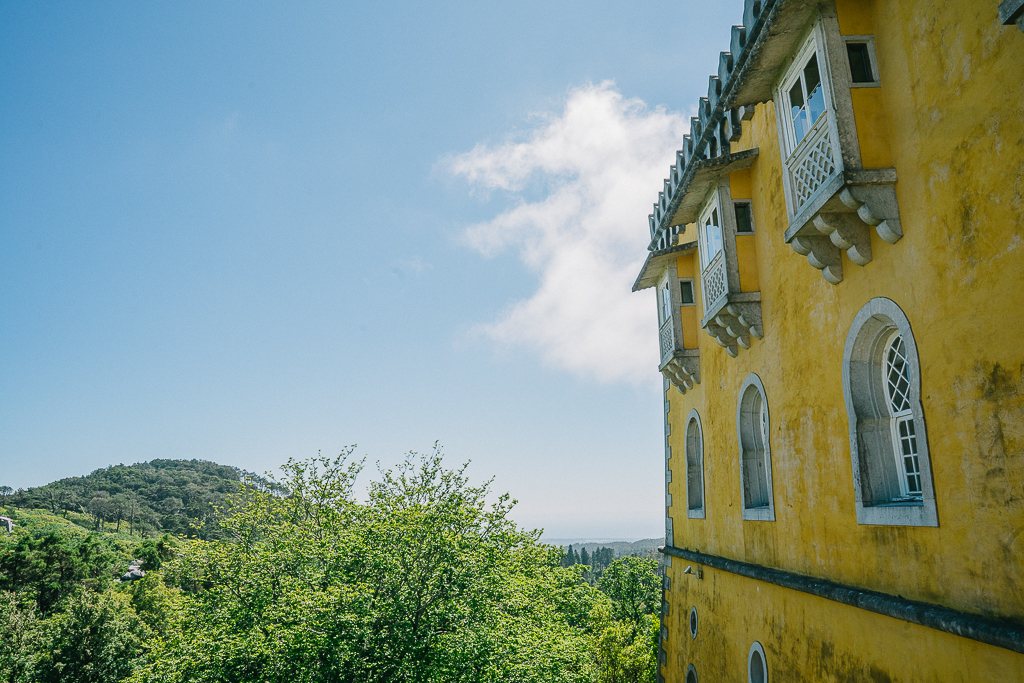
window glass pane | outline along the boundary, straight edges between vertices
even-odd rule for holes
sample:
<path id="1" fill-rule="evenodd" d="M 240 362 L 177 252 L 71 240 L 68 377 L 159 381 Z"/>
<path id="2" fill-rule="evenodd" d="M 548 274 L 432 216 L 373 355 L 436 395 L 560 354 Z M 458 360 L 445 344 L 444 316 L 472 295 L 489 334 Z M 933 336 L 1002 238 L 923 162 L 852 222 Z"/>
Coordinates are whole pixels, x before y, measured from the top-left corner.
<path id="1" fill-rule="evenodd" d="M 722 250 L 722 242 L 721 231 L 717 219 L 717 209 L 715 209 L 710 217 L 706 220 L 705 227 L 705 241 L 708 263 Z"/>
<path id="2" fill-rule="evenodd" d="M 896 336 L 890 343 L 885 365 L 885 375 L 886 387 L 891 409 L 894 416 L 910 410 L 909 390 L 910 386 L 909 364 L 906 355 L 906 348 L 901 336 Z"/>
<path id="3" fill-rule="evenodd" d="M 662 322 L 669 320 L 671 316 L 671 310 L 670 291 L 667 284 L 661 291 L 662 295 Z"/>
<path id="4" fill-rule="evenodd" d="M 797 144 L 801 141 L 809 129 L 806 109 L 804 107 L 804 101 L 801 81 L 799 79 L 794 84 L 790 91 L 790 99 L 794 133 Z"/>
<path id="5" fill-rule="evenodd" d="M 851 72 L 852 82 L 857 83 L 865 83 L 874 81 L 870 60 L 868 46 L 866 43 L 847 43 L 847 48 L 848 56 Z"/>
<path id="6" fill-rule="evenodd" d="M 681 304 L 693 304 L 694 300 L 693 283 L 690 281 L 680 281 L 681 299 Z"/>
<path id="7" fill-rule="evenodd" d="M 750 216 L 750 204 L 736 204 L 735 208 L 737 227 L 737 233 L 752 233 L 753 231 Z"/>
<path id="8" fill-rule="evenodd" d="M 825 111 L 824 94 L 822 87 L 816 55 L 812 55 L 804 69 L 804 76 L 806 84 L 807 100 L 807 107 L 809 114 L 809 121 L 812 126 Z"/>

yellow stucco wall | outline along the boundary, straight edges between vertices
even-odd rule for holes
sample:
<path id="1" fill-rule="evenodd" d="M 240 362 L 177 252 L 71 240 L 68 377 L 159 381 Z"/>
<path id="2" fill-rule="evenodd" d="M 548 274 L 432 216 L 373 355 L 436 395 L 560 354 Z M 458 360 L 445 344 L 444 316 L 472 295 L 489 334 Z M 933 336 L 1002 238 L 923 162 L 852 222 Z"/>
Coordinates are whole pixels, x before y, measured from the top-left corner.
<path id="1" fill-rule="evenodd" d="M 693 305 L 681 306 L 680 312 L 683 335 L 683 349 L 698 349 L 699 319 L 697 315 L 697 307 Z M 677 258 L 677 274 L 679 278 L 690 278 L 694 280 L 694 297 L 696 303 L 698 294 L 698 285 L 695 273 L 694 253 Z"/>
<path id="2" fill-rule="evenodd" d="M 869 169 L 891 168 L 893 164 L 890 144 L 888 137 L 888 126 L 886 120 L 882 88 L 851 88 L 851 96 L 863 167 Z"/>
<path id="3" fill-rule="evenodd" d="M 882 88 L 860 90 L 853 100 L 860 130 L 865 106 L 874 109 L 872 126 L 885 125 L 885 137 L 861 141 L 865 167 L 895 166 L 904 238 L 893 246 L 872 235 L 873 261 L 863 268 L 843 257 L 844 281 L 833 287 L 782 239 L 787 219 L 773 105 L 759 105 L 737 148 L 761 149 L 749 175 L 755 233 L 751 238 L 762 297 L 764 337 L 733 359 L 706 334 L 698 334 L 702 382 L 685 395 L 668 390 L 675 545 L 990 616 L 1024 621 L 1024 348 L 1024 218 L 1024 33 L 998 23 L 994 3 L 881 0 L 839 3 L 840 25 L 845 33 L 874 33 Z M 770 662 L 845 662 L 859 672 L 881 665 L 888 680 L 986 680 L 985 676 L 954 678 L 940 674 L 967 658 L 999 680 L 1024 679 L 1024 656 L 802 594 L 759 584 L 763 599 L 739 577 L 709 570 L 703 583 L 680 575 L 672 583 L 668 680 L 682 682 L 691 651 L 683 614 L 699 597 L 723 624 L 700 657 L 729 666 L 738 681 L 750 642 L 758 638 L 769 653 L 771 680 L 845 680 L 841 678 L 786 676 Z M 921 389 L 939 521 L 939 527 L 870 526 L 857 524 L 841 358 L 853 316 L 873 297 L 890 297 L 910 320 L 921 362 Z M 760 376 L 768 397 L 776 522 L 743 521 L 735 417 L 739 386 L 752 371 Z M 704 430 L 706 520 L 686 518 L 683 420 L 692 408 L 700 414 Z M 896 644 L 910 635 L 921 652 Z"/>
<path id="4" fill-rule="evenodd" d="M 689 664 L 693 662 L 700 682 L 729 681 L 745 683 L 747 655 L 754 640 L 763 644 L 771 683 L 843 683 L 863 681 L 873 683 L 947 683 L 1014 682 L 1024 680 L 1024 657 L 1014 652 L 773 585 L 704 567 L 702 580 L 681 573 L 689 563 L 677 558 L 667 570 L 672 582 L 672 608 L 665 622 L 674 636 L 666 643 L 666 681 L 682 683 Z M 688 624 L 690 607 L 698 610 L 697 638 L 691 638 Z"/>
<path id="5" fill-rule="evenodd" d="M 736 235 L 736 250 L 741 292 L 755 292 L 760 291 L 760 282 L 758 274 L 756 251 L 756 243 L 754 235 Z"/>

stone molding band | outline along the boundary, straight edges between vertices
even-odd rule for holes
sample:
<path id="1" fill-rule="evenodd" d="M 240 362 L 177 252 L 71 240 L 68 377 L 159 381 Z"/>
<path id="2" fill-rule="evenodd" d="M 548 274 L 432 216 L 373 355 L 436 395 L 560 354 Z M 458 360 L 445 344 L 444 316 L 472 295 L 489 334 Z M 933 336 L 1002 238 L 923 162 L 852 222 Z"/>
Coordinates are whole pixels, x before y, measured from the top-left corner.
<path id="1" fill-rule="evenodd" d="M 1024 654 L 1024 627 L 944 607 L 903 598 L 780 570 L 670 546 L 661 546 L 659 552 L 719 570 L 806 593 L 851 606 Z"/>

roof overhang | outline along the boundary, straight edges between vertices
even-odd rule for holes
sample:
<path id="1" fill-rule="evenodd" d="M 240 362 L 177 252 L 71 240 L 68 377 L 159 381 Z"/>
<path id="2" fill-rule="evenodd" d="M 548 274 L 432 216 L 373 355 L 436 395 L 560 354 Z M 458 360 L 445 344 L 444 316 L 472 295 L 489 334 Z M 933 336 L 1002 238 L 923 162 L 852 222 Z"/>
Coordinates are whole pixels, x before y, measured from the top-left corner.
<path id="1" fill-rule="evenodd" d="M 727 174 L 748 168 L 752 165 L 759 153 L 758 147 L 714 158 L 695 161 L 691 166 L 692 170 L 680 185 L 679 192 L 672 197 L 676 207 L 668 226 L 685 225 L 696 221 L 709 191 Z"/>
<path id="2" fill-rule="evenodd" d="M 689 254 L 696 250 L 697 242 L 689 242 L 649 253 L 632 288 L 633 293 L 656 285 L 665 267 L 675 258 Z"/>
<path id="3" fill-rule="evenodd" d="M 737 59 L 734 71 L 723 89 L 721 104 L 723 109 L 753 105 L 769 101 L 773 98 L 773 89 L 782 69 L 789 61 L 799 47 L 798 43 L 804 36 L 809 25 L 819 12 L 822 0 L 776 0 L 768 12 L 763 14 L 755 25 L 756 35 L 751 45 L 749 37 L 746 45 Z"/>

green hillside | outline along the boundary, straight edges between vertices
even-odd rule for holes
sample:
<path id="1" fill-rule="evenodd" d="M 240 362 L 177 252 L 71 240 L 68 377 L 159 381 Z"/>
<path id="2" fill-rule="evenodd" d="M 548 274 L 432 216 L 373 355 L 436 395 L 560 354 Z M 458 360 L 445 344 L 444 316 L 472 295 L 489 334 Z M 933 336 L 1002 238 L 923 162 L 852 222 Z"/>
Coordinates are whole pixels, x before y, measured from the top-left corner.
<path id="1" fill-rule="evenodd" d="M 18 508 L 43 510 L 86 529 L 142 537 L 166 533 L 207 539 L 216 538 L 221 531 L 214 522 L 218 507 L 223 507 L 228 496 L 237 491 L 243 479 L 266 487 L 267 482 L 260 477 L 233 467 L 200 460 L 154 460 L 130 465 L 117 465 L 97 470 L 86 476 L 66 478 L 41 486 L 6 494 L 4 504 Z"/>

